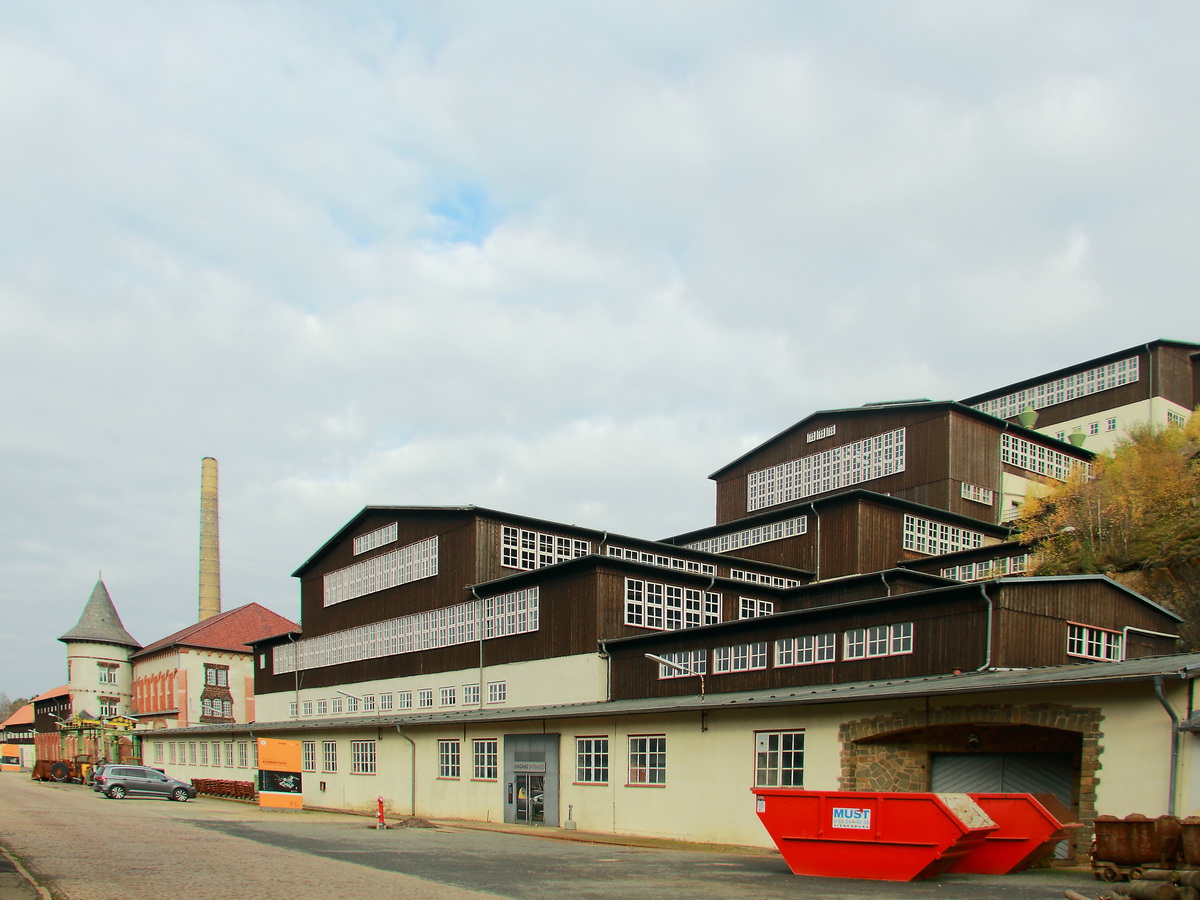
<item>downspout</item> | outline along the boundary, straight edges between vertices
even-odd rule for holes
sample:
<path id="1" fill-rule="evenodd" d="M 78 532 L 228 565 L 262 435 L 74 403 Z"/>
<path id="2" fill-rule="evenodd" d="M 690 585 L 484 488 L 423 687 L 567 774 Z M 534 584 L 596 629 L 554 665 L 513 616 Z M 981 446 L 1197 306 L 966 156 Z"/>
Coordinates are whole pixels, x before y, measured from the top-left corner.
<path id="1" fill-rule="evenodd" d="M 1176 804 L 1177 774 L 1179 750 L 1179 718 L 1167 701 L 1163 688 L 1163 677 L 1159 675 L 1154 675 L 1154 693 L 1171 720 L 1171 742 L 1170 767 L 1168 791 L 1168 815 L 1174 815 Z"/>
<path id="2" fill-rule="evenodd" d="M 416 749 L 415 742 L 407 734 L 403 732 L 401 725 L 397 724 L 396 729 L 398 735 L 406 740 L 410 745 L 410 815 L 415 817 L 416 813 L 415 808 L 416 786 L 415 776 L 416 762 Z"/>
<path id="3" fill-rule="evenodd" d="M 478 637 L 478 684 L 480 703 L 480 708 L 483 709 L 484 675 L 484 621 L 483 617 L 484 609 L 483 599 L 477 594 L 475 585 L 471 585 L 470 590 L 478 605 L 476 613 L 476 629 Z"/>
<path id="4" fill-rule="evenodd" d="M 887 580 L 885 570 L 881 570 L 879 574 L 881 579 L 882 583 L 886 590 L 885 596 L 889 597 L 892 596 L 891 591 L 891 587 Z"/>
<path id="5" fill-rule="evenodd" d="M 992 600 L 986 590 L 985 582 L 979 582 L 978 584 L 981 594 L 987 604 L 986 643 L 985 662 L 974 671 L 985 671 L 991 668 L 992 660 L 993 628 L 994 605 Z"/>

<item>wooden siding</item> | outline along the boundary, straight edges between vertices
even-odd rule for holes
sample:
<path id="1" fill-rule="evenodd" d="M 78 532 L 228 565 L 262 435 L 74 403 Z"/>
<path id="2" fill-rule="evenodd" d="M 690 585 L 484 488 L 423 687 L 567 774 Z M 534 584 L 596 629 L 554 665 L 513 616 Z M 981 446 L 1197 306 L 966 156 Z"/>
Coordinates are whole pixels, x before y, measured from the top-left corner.
<path id="1" fill-rule="evenodd" d="M 1181 347 L 1163 346 L 1156 349 L 1154 375 L 1154 394 L 1193 410 L 1200 399 L 1195 387 L 1196 369 L 1191 357 L 1195 350 Z"/>
<path id="2" fill-rule="evenodd" d="M 1180 625 L 1173 617 L 1102 579 L 1017 580 L 989 584 L 988 591 L 995 601 L 996 631 L 994 665 L 1004 667 L 1026 667 L 1062 665 L 1082 660 L 1066 655 L 1067 622 L 1119 632 L 1127 626 L 1161 633 L 1176 634 Z M 1171 653 L 1177 650 L 1175 640 L 1140 636 L 1135 646 L 1154 649 L 1158 653 Z"/>
<path id="3" fill-rule="evenodd" d="M 821 610 L 807 614 L 766 617 L 702 629 L 659 634 L 650 639 L 611 646 L 613 699 L 692 695 L 699 693 L 698 679 L 690 677 L 658 679 L 658 665 L 644 658 L 645 653 L 659 654 L 704 649 L 709 655 L 709 672 L 704 679 L 707 693 L 758 690 L 781 690 L 787 688 L 951 673 L 955 669 L 975 668 L 985 662 L 986 605 L 977 593 L 940 594 L 935 598 L 904 595 L 879 603 L 838 610 Z M 848 629 L 913 622 L 913 653 L 862 660 L 843 660 L 843 634 Z M 781 638 L 834 632 L 837 636 L 837 662 L 775 668 L 774 663 L 774 640 Z M 712 671 L 712 651 L 719 647 L 756 642 L 768 642 L 768 668 L 758 671 L 717 674 Z"/>

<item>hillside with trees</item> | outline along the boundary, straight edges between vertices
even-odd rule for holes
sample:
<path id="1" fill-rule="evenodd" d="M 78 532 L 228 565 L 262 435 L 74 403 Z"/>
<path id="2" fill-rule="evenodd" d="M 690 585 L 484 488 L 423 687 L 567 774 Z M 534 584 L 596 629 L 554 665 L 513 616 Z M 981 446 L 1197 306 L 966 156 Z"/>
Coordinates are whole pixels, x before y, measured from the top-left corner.
<path id="1" fill-rule="evenodd" d="M 1200 410 L 1182 426 L 1137 428 L 1111 452 L 1098 455 L 1089 474 L 1078 468 L 1065 484 L 1044 497 L 1027 499 L 1016 522 L 1018 540 L 1035 548 L 1029 575 L 1103 573 L 1176 612 L 1186 620 L 1183 633 L 1190 647 L 1200 646 Z"/>

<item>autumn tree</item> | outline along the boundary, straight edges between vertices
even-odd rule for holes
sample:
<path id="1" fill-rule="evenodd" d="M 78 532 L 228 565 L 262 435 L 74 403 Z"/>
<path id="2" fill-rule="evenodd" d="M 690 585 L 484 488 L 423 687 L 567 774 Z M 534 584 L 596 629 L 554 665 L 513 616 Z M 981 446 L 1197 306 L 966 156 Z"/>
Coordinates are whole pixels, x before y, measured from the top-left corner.
<path id="1" fill-rule="evenodd" d="M 1200 644 L 1200 410 L 1182 426 L 1136 428 L 1110 452 L 1097 455 L 1090 474 L 1079 467 L 1062 486 L 1043 497 L 1027 499 L 1016 522 L 1018 540 L 1033 547 L 1030 575 L 1104 573 L 1177 612 L 1187 620 L 1186 634 L 1191 644 Z"/>

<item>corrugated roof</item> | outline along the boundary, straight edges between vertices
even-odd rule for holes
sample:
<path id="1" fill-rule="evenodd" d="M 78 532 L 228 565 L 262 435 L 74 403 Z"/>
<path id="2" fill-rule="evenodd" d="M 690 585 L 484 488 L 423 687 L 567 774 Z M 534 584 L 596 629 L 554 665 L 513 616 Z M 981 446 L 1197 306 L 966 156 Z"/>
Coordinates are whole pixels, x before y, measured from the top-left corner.
<path id="1" fill-rule="evenodd" d="M 299 630 L 298 624 L 256 603 L 251 603 L 203 620 L 155 642 L 134 654 L 132 658 L 139 658 L 172 646 L 185 646 L 245 653 L 250 652 L 246 644 L 276 634 Z"/>
<path id="2" fill-rule="evenodd" d="M 73 628 L 59 638 L 62 642 L 83 641 L 112 644 L 136 649 L 142 646 L 125 629 L 102 580 L 98 580 L 79 620 Z"/>
<path id="3" fill-rule="evenodd" d="M 216 725 L 155 731 L 155 735 L 210 733 L 239 733 L 256 734 L 361 727 L 397 727 L 478 722 L 494 722 L 658 714 L 675 712 L 843 703 L 865 700 L 909 699 L 981 693 L 1114 684 L 1165 677 L 1192 679 L 1200 676 L 1200 652 L 1113 662 L 1102 662 L 1022 670 L 990 671 L 882 681 L 848 683 L 676 697 L 660 697 L 613 701 L 595 701 L 534 707 L 490 708 L 403 714 L 366 714 L 353 717 L 257 722 L 244 725 Z"/>

